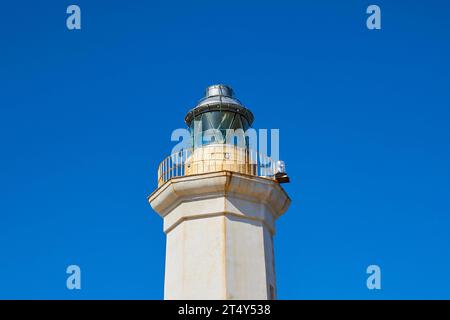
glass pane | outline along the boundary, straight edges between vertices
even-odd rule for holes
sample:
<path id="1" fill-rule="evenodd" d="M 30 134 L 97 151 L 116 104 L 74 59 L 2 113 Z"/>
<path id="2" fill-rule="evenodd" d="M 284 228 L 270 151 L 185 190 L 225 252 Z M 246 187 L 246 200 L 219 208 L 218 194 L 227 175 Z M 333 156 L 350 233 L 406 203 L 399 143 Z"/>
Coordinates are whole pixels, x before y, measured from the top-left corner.
<path id="1" fill-rule="evenodd" d="M 246 118 L 242 116 L 241 119 L 242 117 L 242 122 L 244 131 L 245 131 L 250 127 Z"/>
<path id="2" fill-rule="evenodd" d="M 235 130 L 238 129 L 243 129 L 243 124 L 242 126 L 241 118 L 239 114 L 235 114 L 234 120 L 230 128 Z"/>
<path id="3" fill-rule="evenodd" d="M 199 147 L 202 145 L 212 143 L 225 143 L 226 139 L 226 130 L 231 129 L 236 130 L 241 129 L 245 132 L 249 127 L 247 119 L 238 113 L 227 111 L 209 111 L 196 116 L 190 127 L 192 136 L 191 138 L 195 147 Z M 240 131 L 234 133 L 234 139 L 230 142 L 235 145 L 239 144 L 242 148 L 244 144 L 248 146 L 248 141 Z M 210 137 L 214 129 L 219 131 L 215 137 Z M 209 130 L 207 140 L 204 136 L 206 130 Z"/>
<path id="4" fill-rule="evenodd" d="M 193 129 L 193 142 L 194 148 L 200 147 L 202 143 L 202 133 L 201 129 L 202 121 L 202 115 L 197 115 L 194 120 Z"/>
<path id="5" fill-rule="evenodd" d="M 233 120 L 235 114 L 230 112 L 222 112 L 221 122 L 218 128 L 221 129 L 226 129 L 230 128 L 230 126 Z"/>
<path id="6" fill-rule="evenodd" d="M 214 128 L 213 124 L 211 120 L 211 113 L 203 113 L 202 116 L 202 131 L 205 131 Z"/>

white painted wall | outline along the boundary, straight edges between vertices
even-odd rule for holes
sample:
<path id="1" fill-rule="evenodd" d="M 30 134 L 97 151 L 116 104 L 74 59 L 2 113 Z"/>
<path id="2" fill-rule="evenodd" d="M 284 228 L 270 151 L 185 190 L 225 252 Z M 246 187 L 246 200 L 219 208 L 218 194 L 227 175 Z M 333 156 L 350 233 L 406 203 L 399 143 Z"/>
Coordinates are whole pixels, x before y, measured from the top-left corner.
<path id="1" fill-rule="evenodd" d="M 213 173 L 181 177 L 169 181 L 154 192 L 149 198 L 150 205 L 164 218 L 164 230 L 167 234 L 165 287 L 164 299 L 269 299 L 276 296 L 276 285 L 273 250 L 273 235 L 275 231 L 274 221 L 286 211 L 290 203 L 289 197 L 277 182 L 269 179 L 222 171 Z"/>

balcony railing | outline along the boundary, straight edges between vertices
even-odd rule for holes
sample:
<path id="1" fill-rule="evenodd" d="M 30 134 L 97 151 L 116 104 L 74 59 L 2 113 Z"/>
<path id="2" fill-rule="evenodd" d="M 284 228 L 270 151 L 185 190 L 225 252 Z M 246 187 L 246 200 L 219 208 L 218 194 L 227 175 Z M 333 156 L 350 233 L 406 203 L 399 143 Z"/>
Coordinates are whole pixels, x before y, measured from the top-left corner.
<path id="1" fill-rule="evenodd" d="M 162 185 L 172 178 L 204 173 L 216 172 L 225 170 L 250 175 L 275 179 L 276 162 L 269 157 L 261 153 L 247 149 L 239 148 L 235 146 L 222 144 L 216 144 L 194 149 L 185 149 L 171 155 L 163 160 L 158 167 L 158 187 Z"/>

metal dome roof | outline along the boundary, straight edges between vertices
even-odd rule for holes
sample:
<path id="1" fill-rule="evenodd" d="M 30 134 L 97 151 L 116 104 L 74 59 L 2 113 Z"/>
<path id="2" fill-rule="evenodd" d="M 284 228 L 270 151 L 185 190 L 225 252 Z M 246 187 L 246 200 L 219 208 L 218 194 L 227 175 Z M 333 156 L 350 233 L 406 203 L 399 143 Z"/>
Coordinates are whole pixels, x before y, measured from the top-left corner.
<path id="1" fill-rule="evenodd" d="M 238 99 L 234 97 L 233 89 L 229 86 L 221 84 L 209 86 L 205 91 L 205 97 L 201 99 L 197 105 L 192 109 L 188 113 L 185 118 L 185 123 L 189 126 L 196 115 L 201 114 L 206 112 L 217 111 L 227 111 L 236 112 L 240 114 L 246 118 L 250 125 L 253 123 L 254 117 L 251 111 L 242 105 L 242 104 Z"/>

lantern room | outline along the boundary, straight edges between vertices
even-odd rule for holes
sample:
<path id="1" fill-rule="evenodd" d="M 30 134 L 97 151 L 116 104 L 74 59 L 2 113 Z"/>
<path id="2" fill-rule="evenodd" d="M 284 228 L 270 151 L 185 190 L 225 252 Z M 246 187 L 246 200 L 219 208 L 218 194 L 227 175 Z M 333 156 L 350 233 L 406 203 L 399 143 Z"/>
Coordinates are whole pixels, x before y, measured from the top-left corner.
<path id="1" fill-rule="evenodd" d="M 235 97 L 232 88 L 228 86 L 219 84 L 210 86 L 206 90 L 205 95 L 193 109 L 189 111 L 185 118 L 185 121 L 189 128 L 191 133 L 192 145 L 194 149 L 205 145 L 216 144 L 226 144 L 237 145 L 248 148 L 248 140 L 245 136 L 245 131 L 252 126 L 254 118 L 252 112 L 243 106 L 239 100 Z"/>

